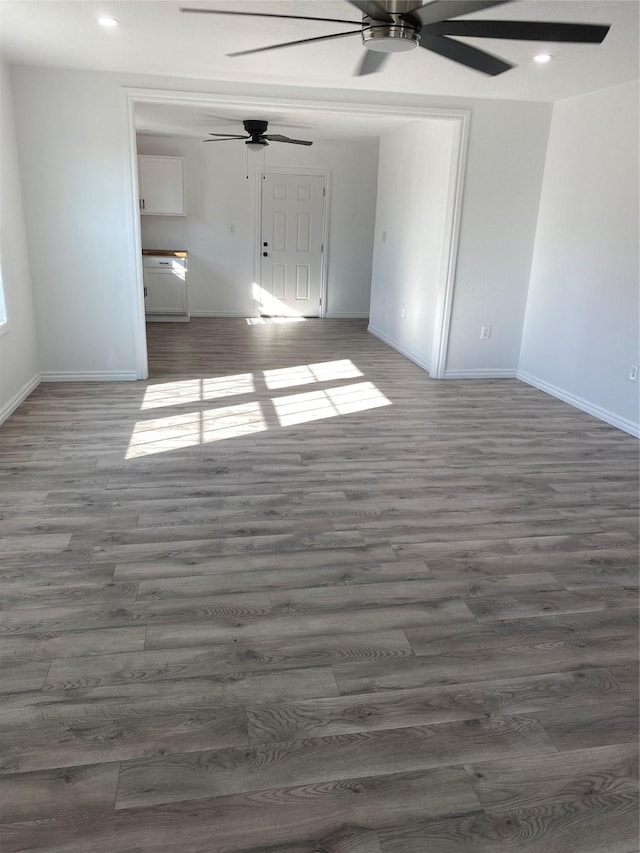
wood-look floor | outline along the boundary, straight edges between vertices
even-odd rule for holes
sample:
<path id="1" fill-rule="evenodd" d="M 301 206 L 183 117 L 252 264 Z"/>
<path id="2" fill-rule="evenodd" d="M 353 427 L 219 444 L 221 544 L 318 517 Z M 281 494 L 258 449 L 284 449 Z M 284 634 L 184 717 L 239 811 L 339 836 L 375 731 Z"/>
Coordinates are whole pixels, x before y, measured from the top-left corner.
<path id="1" fill-rule="evenodd" d="M 148 328 L 152 378 L 145 383 L 40 385 L 0 431 L 2 565 L 0 797 L 3 815 L 2 850 L 92 853 L 525 853 L 635 853 L 637 849 L 637 686 L 638 444 L 634 439 L 515 380 L 438 382 L 372 337 L 360 321 L 279 323 L 200 319 L 187 324 L 154 324 Z"/>

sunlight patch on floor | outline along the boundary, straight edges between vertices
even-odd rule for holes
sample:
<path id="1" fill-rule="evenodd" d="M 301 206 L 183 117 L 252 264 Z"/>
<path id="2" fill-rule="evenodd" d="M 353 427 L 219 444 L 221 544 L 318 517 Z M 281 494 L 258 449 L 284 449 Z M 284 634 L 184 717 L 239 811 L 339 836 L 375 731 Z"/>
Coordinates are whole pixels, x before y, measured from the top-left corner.
<path id="1" fill-rule="evenodd" d="M 267 387 L 271 390 L 275 390 L 299 385 L 339 380 L 358 377 L 363 375 L 350 359 L 344 359 L 321 363 L 295 366 L 290 368 L 267 370 L 263 371 Z"/>
<path id="2" fill-rule="evenodd" d="M 291 317 L 264 317 L 246 318 L 247 325 L 261 325 L 280 324 L 304 321 L 307 319 L 303 316 Z"/>
<path id="3" fill-rule="evenodd" d="M 137 422 L 134 428 L 125 459 L 129 459 L 232 438 L 242 437 L 267 430 L 267 426 L 260 403 L 252 402 L 244 404 L 176 415 Z"/>
<path id="4" fill-rule="evenodd" d="M 273 403 L 281 426 L 284 427 L 371 409 L 391 405 L 390 401 L 370 382 L 361 382 L 328 390 L 303 393 L 274 399 Z"/>
<path id="5" fill-rule="evenodd" d="M 201 401 L 212 400 L 237 395 L 251 393 L 256 391 L 252 373 L 210 378 L 194 379 L 150 385 L 146 390 L 141 408 L 144 410 Z"/>
<path id="6" fill-rule="evenodd" d="M 125 459 L 133 459 L 235 438 L 241 438 L 272 430 L 369 410 L 391 405 L 391 401 L 370 381 L 348 382 L 364 375 L 352 360 L 344 358 L 247 373 L 233 374 L 154 383 L 147 386 L 141 406 L 142 411 L 166 408 L 173 409 L 172 413 L 159 418 L 160 412 L 152 412 L 152 417 L 139 420 L 134 426 Z M 308 392 L 272 396 L 283 389 L 310 384 L 317 386 Z M 236 395 L 254 395 L 250 402 L 232 405 L 225 399 Z M 201 403 L 218 400 L 221 406 L 204 408 Z M 329 388 L 318 388 L 318 384 L 334 384 Z"/>

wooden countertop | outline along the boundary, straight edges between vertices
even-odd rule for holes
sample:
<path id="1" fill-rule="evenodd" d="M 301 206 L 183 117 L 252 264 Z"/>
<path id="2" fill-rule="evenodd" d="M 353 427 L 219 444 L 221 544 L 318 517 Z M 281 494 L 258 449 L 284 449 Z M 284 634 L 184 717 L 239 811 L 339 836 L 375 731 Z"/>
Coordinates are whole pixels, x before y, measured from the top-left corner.
<path id="1" fill-rule="evenodd" d="M 177 257 L 182 258 L 186 258 L 188 255 L 187 251 L 183 250 L 152 249 L 142 249 L 142 255 L 160 256 Z"/>

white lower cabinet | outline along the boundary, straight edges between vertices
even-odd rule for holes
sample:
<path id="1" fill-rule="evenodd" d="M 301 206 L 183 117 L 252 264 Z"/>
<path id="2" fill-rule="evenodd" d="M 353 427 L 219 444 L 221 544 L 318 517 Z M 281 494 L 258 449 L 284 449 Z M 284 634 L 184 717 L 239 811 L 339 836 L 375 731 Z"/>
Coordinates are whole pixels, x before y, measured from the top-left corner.
<path id="1" fill-rule="evenodd" d="M 189 317 L 187 282 L 187 267 L 186 258 L 161 255 L 143 255 L 145 310 L 147 320 L 152 321 L 187 321 Z"/>

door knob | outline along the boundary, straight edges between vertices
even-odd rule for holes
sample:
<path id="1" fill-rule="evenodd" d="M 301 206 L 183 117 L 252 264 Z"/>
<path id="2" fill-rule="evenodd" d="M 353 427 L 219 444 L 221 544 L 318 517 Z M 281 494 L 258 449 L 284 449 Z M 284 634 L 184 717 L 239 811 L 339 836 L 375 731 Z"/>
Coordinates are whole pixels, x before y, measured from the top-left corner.
<path id="1" fill-rule="evenodd" d="M 263 246 L 266 247 L 268 246 L 268 242 L 263 242 Z"/>
<path id="2" fill-rule="evenodd" d="M 264 257 L 267 257 L 268 255 L 268 253 L 266 252 L 264 252 L 262 253 Z"/>

